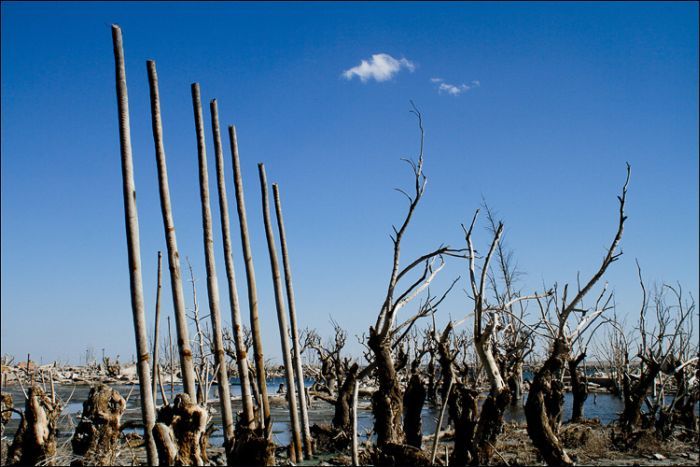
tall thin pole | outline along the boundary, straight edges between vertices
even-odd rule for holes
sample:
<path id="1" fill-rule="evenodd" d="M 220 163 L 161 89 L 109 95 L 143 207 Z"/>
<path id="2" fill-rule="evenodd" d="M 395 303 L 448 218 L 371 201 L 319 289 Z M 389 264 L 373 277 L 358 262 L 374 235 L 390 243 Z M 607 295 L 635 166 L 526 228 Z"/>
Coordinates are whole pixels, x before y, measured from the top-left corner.
<path id="1" fill-rule="evenodd" d="M 352 409 L 352 464 L 359 467 L 359 459 L 358 438 L 357 427 L 358 429 L 357 416 L 358 399 L 359 387 L 359 381 L 356 379 L 353 390 Z"/>
<path id="2" fill-rule="evenodd" d="M 162 251 L 158 251 L 157 284 L 155 315 L 154 335 L 153 344 L 153 350 L 152 355 L 153 359 L 152 366 L 152 390 L 154 403 L 156 399 L 158 372 L 158 348 L 159 328 L 160 308 L 160 303 L 162 284 Z"/>
<path id="3" fill-rule="evenodd" d="M 192 401 L 196 401 L 196 387 L 193 361 L 188 332 L 185 301 L 181 276 L 180 262 L 171 205 L 165 151 L 163 141 L 163 133 L 160 108 L 158 81 L 155 62 L 147 61 L 152 119 L 152 128 L 155 148 L 158 176 L 161 209 L 168 253 L 168 258 L 175 319 L 176 325 L 177 341 L 184 392 L 188 394 Z"/>
<path id="4" fill-rule="evenodd" d="M 301 421 L 304 439 L 304 444 L 307 456 L 312 456 L 312 439 L 310 431 L 306 399 L 305 396 L 305 388 L 298 333 L 295 302 L 292 280 L 291 269 L 288 252 L 279 189 L 278 184 L 272 184 L 278 228 L 280 239 L 281 249 L 285 279 L 285 283 L 290 320 L 293 348 L 294 355 L 293 356 L 295 370 L 297 377 L 297 387 L 300 404 L 301 414 Z"/>
<path id="5" fill-rule="evenodd" d="M 280 273 L 270 215 L 267 187 L 267 183 L 264 164 L 258 164 L 262 198 L 264 222 L 273 281 L 280 336 L 281 348 L 284 361 L 288 400 L 294 447 L 296 454 L 297 462 L 303 460 L 299 422 L 297 410 L 296 392 L 294 382 L 292 361 L 288 338 L 289 334 L 285 309 Z"/>
<path id="6" fill-rule="evenodd" d="M 155 421 L 155 412 L 151 389 L 148 360 L 149 356 L 146 327 L 141 269 L 138 218 L 131 146 L 127 89 L 121 29 L 116 25 L 112 25 L 112 33 L 115 62 L 115 70 L 119 120 L 120 143 L 126 230 L 132 310 L 138 359 L 137 366 L 140 390 L 142 415 L 144 426 L 144 437 L 149 465 L 158 465 L 158 459 L 152 431 Z"/>
<path id="7" fill-rule="evenodd" d="M 219 294 L 214 255 L 214 245 L 208 181 L 208 176 L 202 111 L 199 84 L 192 83 L 192 101 L 193 105 L 197 138 L 200 190 L 202 215 L 203 235 L 207 275 L 208 298 L 213 338 L 215 363 L 217 367 L 218 389 L 222 415 L 223 430 L 226 450 L 228 454 L 234 442 L 234 429 L 226 361 L 223 344 L 219 303 Z"/>
<path id="8" fill-rule="evenodd" d="M 246 275 L 251 329 L 253 339 L 254 357 L 258 389 L 262 400 L 263 428 L 267 428 L 267 434 L 271 435 L 270 418 L 270 409 L 267 391 L 267 386 L 261 335 L 258 314 L 258 306 L 255 274 L 248 231 L 245 203 L 235 127 L 229 126 L 229 138 L 233 160 L 234 180 L 237 208 Z"/>
<path id="9" fill-rule="evenodd" d="M 235 278 L 235 271 L 232 253 L 228 205 L 224 173 L 224 161 L 219 122 L 217 101 L 213 99 L 210 104 L 213 137 L 214 141 L 216 160 L 217 182 L 222 235 L 228 284 L 229 299 L 231 310 L 234 343 L 236 350 L 236 358 L 242 394 L 243 425 L 250 428 L 255 419 L 250 385 L 248 365 L 245 348 L 237 289 Z"/>
<path id="10" fill-rule="evenodd" d="M 174 361 L 171 331 L 170 316 L 167 317 L 168 327 L 168 337 L 169 347 L 170 369 L 170 399 L 173 400 L 174 398 Z M 192 401 L 196 401 L 196 399 L 191 399 Z"/>

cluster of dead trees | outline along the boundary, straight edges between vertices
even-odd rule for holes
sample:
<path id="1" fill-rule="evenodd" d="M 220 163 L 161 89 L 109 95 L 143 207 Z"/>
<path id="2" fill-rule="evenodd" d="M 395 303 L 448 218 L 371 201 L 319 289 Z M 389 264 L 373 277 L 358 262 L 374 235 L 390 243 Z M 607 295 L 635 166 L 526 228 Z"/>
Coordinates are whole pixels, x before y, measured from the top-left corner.
<path id="1" fill-rule="evenodd" d="M 362 337 L 364 363 L 342 354 L 349 336 L 336 322 L 334 337 L 326 344 L 312 329 L 299 333 L 279 189 L 273 184 L 277 234 L 271 216 L 265 167 L 259 163 L 262 213 L 273 281 L 291 429 L 290 459 L 296 463 L 320 450 L 351 450 L 353 462 L 381 465 L 431 465 L 441 461 L 436 456 L 445 418 L 455 444 L 448 459 L 451 465 L 476 465 L 493 463 L 507 407 L 524 403 L 527 431 L 537 451 L 548 465 L 574 465 L 559 439 L 567 377 L 573 399 L 572 422 L 582 421 L 588 392 L 586 361 L 595 345 L 605 353 L 619 383 L 615 387 L 625 403 L 618 423 L 628 438 L 640 430 L 654 430 L 660 436 L 669 436 L 678 426 L 696 440 L 699 432 L 696 409 L 700 396 L 700 365 L 694 322 L 697 310 L 679 287 L 663 286 L 649 294 L 639 272 L 643 301 L 633 336 L 616 318 L 614 296 L 602 278 L 621 254 L 630 166 L 619 196 L 615 233 L 598 268 L 583 282 L 579 276 L 576 287 L 558 284 L 525 294 L 519 287 L 512 253 L 504 246 L 504 226 L 485 205 L 487 240 L 476 241 L 480 209 L 463 228 L 464 243 L 455 248 L 443 244 L 407 261 L 402 255 L 402 245 L 425 191 L 422 114 L 413 106 L 421 134 L 417 159 L 407 161 L 413 176 L 411 190 L 399 190 L 409 200 L 406 213 L 391 235 L 393 253 L 386 291 L 374 322 Z M 155 62 L 147 62 L 155 156 L 175 320 L 176 353 L 169 344 L 171 391 L 168 398 L 161 378 L 158 352 L 162 258 L 159 251 L 153 350 L 148 349 L 126 83 L 121 30 L 113 26 L 126 230 L 144 443 L 149 465 L 201 465 L 208 464 L 207 449 L 212 417 L 208 400 L 210 388 L 216 383 L 226 459 L 230 465 L 271 465 L 275 456 L 254 270 L 235 127 L 228 128 L 237 209 L 246 279 L 250 329 L 244 329 L 235 277 L 217 100 L 210 101 L 211 129 L 215 153 L 218 202 L 232 329 L 223 328 L 216 268 L 204 125 L 199 84 L 191 85 L 197 145 L 209 326 L 199 312 L 194 276 L 190 265 L 194 307 L 186 307 L 169 187 Z M 71 442 L 76 464 L 111 465 L 115 460 L 126 402 L 119 393 L 102 384 L 92 389 Z M 56 451 L 56 421 L 63 405 L 52 390 L 50 396 L 36 384 L 26 391 L 24 412 L 16 410 L 4 395 L 2 401 L 3 430 L 9 413 L 20 413 L 21 423 L 8 454 L 9 463 L 30 464 L 49 461 Z M 359 452 L 357 429 L 357 401 L 360 396 L 370 396 L 376 442 Z M 309 394 L 333 404 L 335 411 L 330 425 L 309 425 L 305 374 L 316 377 Z M 454 286 L 467 290 L 462 319 L 449 321 L 439 329 L 434 316 Z M 448 261 L 458 262 L 465 272 L 436 296 L 429 288 Z M 430 447 L 426 447 L 420 413 L 426 403 L 439 407 L 440 418 Z M 242 413 L 233 414 L 228 380 L 232 369 L 241 380 Z M 313 352 L 320 367 L 304 369 L 301 356 Z M 172 379 L 178 367 L 184 392 L 174 395 Z M 534 375 L 526 387 L 523 374 L 527 364 Z M 595 339 L 601 328 L 607 329 L 608 340 Z M 104 363 L 109 372 L 120 372 L 108 359 Z M 196 334 L 190 338 L 188 320 L 193 320 Z M 159 385 L 163 404 L 154 406 Z"/>

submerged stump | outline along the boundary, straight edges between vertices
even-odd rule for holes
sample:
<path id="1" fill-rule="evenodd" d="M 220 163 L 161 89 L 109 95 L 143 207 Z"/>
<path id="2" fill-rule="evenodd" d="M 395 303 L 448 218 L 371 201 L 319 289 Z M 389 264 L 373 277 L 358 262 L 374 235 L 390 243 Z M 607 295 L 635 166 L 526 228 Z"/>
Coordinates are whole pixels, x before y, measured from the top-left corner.
<path id="1" fill-rule="evenodd" d="M 73 461 L 71 465 L 79 466 L 86 465 L 115 465 L 121 426 L 121 419 L 126 407 L 126 401 L 118 392 L 106 385 L 100 384 L 91 389 L 88 398 L 83 404 L 83 410 L 81 420 L 76 429 L 71 441 L 74 455 L 82 456 L 82 459 Z"/>
<path id="2" fill-rule="evenodd" d="M 62 409 L 61 404 L 51 398 L 39 386 L 35 385 L 29 388 L 25 405 L 25 409 L 20 424 L 8 453 L 7 464 L 12 465 L 35 465 L 40 462 L 45 465 L 50 465 L 51 458 L 55 455 L 57 442 L 56 438 L 57 430 L 57 421 Z"/>
<path id="3" fill-rule="evenodd" d="M 159 411 L 153 431 L 159 461 L 159 465 L 204 465 L 209 462 L 206 453 L 207 438 L 206 427 L 208 420 L 208 414 L 205 408 L 193 403 L 188 394 L 178 394 L 171 405 L 164 406 Z"/>

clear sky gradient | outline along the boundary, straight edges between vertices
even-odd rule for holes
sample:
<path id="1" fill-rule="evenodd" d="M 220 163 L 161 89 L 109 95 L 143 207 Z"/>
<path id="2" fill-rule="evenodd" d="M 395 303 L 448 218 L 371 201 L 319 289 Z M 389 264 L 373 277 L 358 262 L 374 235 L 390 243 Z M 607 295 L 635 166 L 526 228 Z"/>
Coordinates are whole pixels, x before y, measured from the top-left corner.
<path id="1" fill-rule="evenodd" d="M 616 292 L 618 314 L 633 317 L 641 301 L 634 258 L 640 260 L 646 281 L 678 282 L 698 297 L 698 3 L 393 3 L 389 4 L 85 3 L 2 3 L 2 354 L 77 362 L 89 347 L 129 360 L 134 352 L 121 183 L 118 126 L 110 23 L 120 24 L 124 37 L 147 318 L 153 326 L 157 250 L 165 250 L 150 121 L 146 59 L 157 61 L 171 194 L 181 256 L 190 258 L 197 278 L 201 307 L 207 308 L 197 171 L 197 153 L 189 84 L 200 82 L 203 100 L 218 99 L 222 124 L 237 126 L 267 356 L 279 358 L 279 341 L 269 265 L 263 229 L 256 163 L 265 162 L 269 181 L 280 183 L 301 328 L 309 325 L 328 337 L 331 316 L 350 333 L 350 351 L 360 353 L 354 338 L 375 321 L 389 277 L 391 262 L 390 226 L 403 218 L 406 201 L 393 187 L 410 187 L 412 173 L 399 158 L 416 155 L 419 132 L 408 101 L 412 99 L 425 115 L 427 192 L 405 240 L 404 259 L 412 258 L 441 244 L 464 247 L 461 223 L 467 223 L 484 198 L 506 224 L 505 244 L 515 251 L 525 293 L 556 282 L 575 284 L 578 270 L 585 279 L 597 268 L 616 228 L 617 200 L 628 160 L 632 167 L 623 255 L 606 277 Z M 432 287 L 435 295 L 460 274 L 461 282 L 439 312 L 438 322 L 468 313 L 466 263 L 452 260 Z M 247 324 L 244 276 L 227 139 L 226 166 L 239 292 Z M 212 198 L 223 319 L 230 322 L 216 197 Z M 163 316 L 173 314 L 168 280 L 164 280 Z M 476 232 L 477 248 L 485 248 L 490 239 L 481 222 Z M 207 125 L 210 178 L 214 172 L 213 147 Z"/>

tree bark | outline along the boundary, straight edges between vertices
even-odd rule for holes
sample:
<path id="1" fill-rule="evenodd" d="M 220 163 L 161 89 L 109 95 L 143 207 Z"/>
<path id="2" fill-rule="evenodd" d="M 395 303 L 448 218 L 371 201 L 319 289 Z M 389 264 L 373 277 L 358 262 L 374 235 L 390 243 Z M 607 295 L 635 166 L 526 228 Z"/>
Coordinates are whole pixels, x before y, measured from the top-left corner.
<path id="1" fill-rule="evenodd" d="M 192 83 L 192 98 L 197 138 L 200 192 L 201 202 L 203 234 L 207 276 L 208 299 L 214 346 L 214 358 L 217 369 L 218 388 L 222 418 L 225 449 L 229 458 L 234 443 L 234 425 L 232 413 L 226 359 L 223 344 L 219 303 L 219 295 L 217 275 L 215 266 L 213 233 L 208 182 L 208 175 L 200 92 L 198 83 Z"/>
<path id="2" fill-rule="evenodd" d="M 570 378 L 571 389 L 573 398 L 572 414 L 571 421 L 576 423 L 581 422 L 584 418 L 584 403 L 588 396 L 588 385 L 584 375 L 579 375 L 578 366 L 585 357 L 585 352 L 574 359 L 569 359 L 568 363 L 568 367 Z"/>
<path id="3" fill-rule="evenodd" d="M 253 339 L 254 355 L 258 390 L 260 391 L 261 406 L 263 414 L 262 427 L 267 429 L 267 433 L 271 435 L 270 418 L 270 411 L 264 362 L 264 358 L 258 313 L 258 301 L 254 267 L 249 237 L 241 170 L 239 160 L 236 131 L 234 126 L 228 126 L 229 138 L 233 163 L 235 191 L 241 239 L 245 265 L 251 330 Z"/>
<path id="4" fill-rule="evenodd" d="M 130 133 L 128 99 L 121 29 L 116 25 L 112 25 L 112 33 L 115 64 L 116 87 L 118 104 L 123 191 L 129 269 L 132 311 L 137 354 L 137 369 L 140 391 L 142 416 L 145 428 L 145 441 L 148 460 L 151 465 L 157 465 L 157 456 L 151 432 L 155 419 L 155 410 L 152 396 L 148 361 L 149 357 L 141 268 L 139 230 Z"/>
<path id="5" fill-rule="evenodd" d="M 289 330 L 286 317 L 280 273 L 270 215 L 267 187 L 267 183 L 264 164 L 258 164 L 262 196 L 262 202 L 264 222 L 270 260 L 279 328 L 282 354 L 284 361 L 285 372 L 287 387 L 287 392 L 292 430 L 292 440 L 297 462 L 301 461 L 303 457 L 297 406 L 296 393 L 293 374 L 293 367 L 289 345 Z"/>
<path id="6" fill-rule="evenodd" d="M 377 444 L 379 448 L 388 444 L 401 444 L 403 440 L 402 423 L 403 401 L 391 352 L 391 343 L 388 338 L 378 335 L 371 326 L 368 345 L 374 354 L 376 365 L 376 373 L 380 389 L 372 397 L 372 408 L 374 416 L 374 430 L 377 435 Z"/>
<path id="7" fill-rule="evenodd" d="M 644 400 L 660 371 L 661 367 L 657 362 L 651 360 L 638 381 L 632 385 L 629 381 L 629 375 L 624 375 L 627 380 L 624 395 L 624 408 L 620 418 L 620 423 L 624 428 L 631 429 L 640 424 L 642 416 L 641 407 Z"/>
<path id="8" fill-rule="evenodd" d="M 561 371 L 569 353 L 568 345 L 561 340 L 557 340 L 549 357 L 535 376 L 532 382 L 525 407 L 528 433 L 534 445 L 548 465 L 557 465 L 572 466 L 573 462 L 564 449 L 556 434 L 558 428 L 552 422 L 552 415 L 547 406 L 551 407 L 551 401 L 557 399 L 557 375 Z"/>
<path id="9" fill-rule="evenodd" d="M 353 393 L 357 384 L 358 364 L 354 363 L 349 369 L 345 380 L 338 394 L 335 404 L 335 408 L 334 417 L 332 421 L 333 427 L 348 434 L 350 433 L 352 421 L 351 409 Z"/>
<path id="10" fill-rule="evenodd" d="M 152 126 L 158 174 L 160 202 L 167 248 L 171 288 L 176 326 L 177 343 L 184 391 L 195 401 L 196 396 L 194 368 L 188 330 L 185 301 L 181 274 L 180 261 L 171 204 L 161 117 L 158 82 L 155 61 L 147 61 L 149 82 L 152 120 Z M 170 372 L 175 372 L 173 367 Z"/>
<path id="11" fill-rule="evenodd" d="M 25 408 L 20 424 L 8 452 L 7 465 L 36 465 L 40 462 L 44 465 L 52 465 L 52 457 L 56 454 L 57 440 L 57 421 L 62 409 L 60 404 L 51 400 L 38 385 L 33 385 L 28 390 Z"/>
<path id="12" fill-rule="evenodd" d="M 154 330 L 153 346 L 152 377 L 152 389 L 154 404 L 157 399 L 158 365 L 158 346 L 159 330 L 160 308 L 160 301 L 162 285 L 162 252 L 158 250 L 157 285 Z"/>
<path id="13" fill-rule="evenodd" d="M 158 450 L 158 457 L 161 465 L 203 465 L 207 462 L 206 451 L 202 448 L 206 446 L 206 427 L 208 416 L 205 408 L 194 403 L 187 394 L 178 394 L 170 405 L 162 407 L 159 412 L 157 422 L 154 428 L 154 436 Z"/>
<path id="14" fill-rule="evenodd" d="M 415 447 L 421 450 L 422 444 L 422 410 L 426 397 L 426 389 L 418 373 L 417 368 L 415 368 L 412 374 L 407 387 L 404 393 L 403 401 L 404 411 L 403 426 L 407 444 Z"/>
<path id="15" fill-rule="evenodd" d="M 126 408 L 126 400 L 116 391 L 102 383 L 91 389 L 87 399 L 83 404 L 83 408 L 81 420 L 76 429 L 71 441 L 72 448 L 75 455 L 81 456 L 81 459 L 74 461 L 70 465 L 97 465 L 102 466 L 115 465 L 119 442 L 121 418 Z"/>
<path id="16" fill-rule="evenodd" d="M 237 288 L 235 280 L 235 272 L 230 234 L 230 225 L 224 173 L 224 162 L 219 123 L 218 110 L 216 100 L 212 100 L 210 104 L 212 123 L 212 130 L 215 146 L 218 194 L 225 262 L 226 269 L 233 330 L 233 336 L 236 353 L 236 359 L 241 387 L 243 419 L 239 420 L 239 424 L 247 428 L 252 428 L 255 421 L 249 375 L 246 349 L 244 343 Z"/>
<path id="17" fill-rule="evenodd" d="M 299 403 L 305 450 L 308 457 L 313 454 L 313 441 L 311 437 L 307 407 L 305 395 L 305 387 L 298 332 L 296 317 L 296 310 L 291 270 L 287 246 L 285 230 L 278 184 L 272 185 L 282 255 L 289 312 L 293 347 L 293 359 L 296 376 Z"/>

